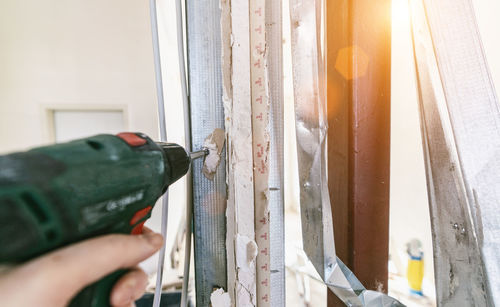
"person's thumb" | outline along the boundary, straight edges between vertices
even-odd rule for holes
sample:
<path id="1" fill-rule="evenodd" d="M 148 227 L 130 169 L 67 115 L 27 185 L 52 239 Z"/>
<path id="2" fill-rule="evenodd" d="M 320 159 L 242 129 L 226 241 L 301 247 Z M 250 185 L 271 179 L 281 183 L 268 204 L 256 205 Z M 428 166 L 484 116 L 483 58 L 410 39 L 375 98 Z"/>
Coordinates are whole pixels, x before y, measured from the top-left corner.
<path id="1" fill-rule="evenodd" d="M 119 269 L 132 267 L 155 253 L 162 245 L 164 238 L 159 234 L 148 231 L 141 235 L 122 235 L 118 234 L 108 235 L 87 240 L 55 251 L 30 261 L 9 273 L 9 278 L 11 285 L 27 289 L 31 295 L 36 295 L 40 299 L 45 297 L 51 299 L 47 306 L 65 305 L 75 295 L 86 286 Z"/>

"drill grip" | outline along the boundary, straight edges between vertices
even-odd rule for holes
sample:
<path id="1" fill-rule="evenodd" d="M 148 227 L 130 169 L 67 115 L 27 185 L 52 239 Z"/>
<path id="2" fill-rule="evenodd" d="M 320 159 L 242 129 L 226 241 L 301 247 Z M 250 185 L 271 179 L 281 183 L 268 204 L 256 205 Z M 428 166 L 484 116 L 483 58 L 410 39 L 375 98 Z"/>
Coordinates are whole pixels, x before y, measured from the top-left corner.
<path id="1" fill-rule="evenodd" d="M 110 306 L 110 297 L 111 291 L 115 283 L 125 274 L 130 270 L 122 269 L 109 274 L 98 281 L 86 287 L 81 291 L 74 297 L 68 307 L 105 307 Z"/>

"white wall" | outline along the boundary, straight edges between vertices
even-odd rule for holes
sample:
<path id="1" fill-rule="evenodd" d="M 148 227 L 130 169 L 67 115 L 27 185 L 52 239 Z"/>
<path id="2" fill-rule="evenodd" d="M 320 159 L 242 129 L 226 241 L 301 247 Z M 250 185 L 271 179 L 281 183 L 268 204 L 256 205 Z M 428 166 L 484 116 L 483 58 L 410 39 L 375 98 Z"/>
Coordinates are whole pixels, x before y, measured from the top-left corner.
<path id="1" fill-rule="evenodd" d="M 133 0 L 91 1 L 71 1 L 1 0 L 0 5 L 0 97 L 0 152 L 11 151 L 49 142 L 43 106 L 81 105 L 117 106 L 127 108 L 129 115 L 127 129 L 143 131 L 153 137 L 157 137 L 157 126 L 151 45 L 147 2 Z"/>

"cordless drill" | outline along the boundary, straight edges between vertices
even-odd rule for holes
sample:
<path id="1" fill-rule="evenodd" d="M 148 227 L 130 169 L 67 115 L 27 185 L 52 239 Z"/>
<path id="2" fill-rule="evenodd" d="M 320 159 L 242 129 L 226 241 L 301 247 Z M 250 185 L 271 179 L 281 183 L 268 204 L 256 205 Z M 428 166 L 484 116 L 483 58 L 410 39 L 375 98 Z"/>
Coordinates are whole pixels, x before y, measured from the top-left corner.
<path id="1" fill-rule="evenodd" d="M 204 151 L 191 154 L 179 145 L 168 143 L 156 143 L 142 133 L 121 133 L 117 135 L 99 135 L 66 143 L 32 149 L 26 152 L 15 153 L 0 157 L 0 263 L 20 263 L 60 247 L 89 238 L 110 233 L 140 234 L 144 223 L 150 217 L 152 208 L 160 196 L 167 190 L 168 186 L 186 174 L 189 169 L 192 158 L 204 156 Z M 96 307 L 109 306 L 109 293 L 114 284 L 126 271 L 122 270 L 113 273 L 86 288 L 73 299 L 70 306 L 75 307 Z"/>

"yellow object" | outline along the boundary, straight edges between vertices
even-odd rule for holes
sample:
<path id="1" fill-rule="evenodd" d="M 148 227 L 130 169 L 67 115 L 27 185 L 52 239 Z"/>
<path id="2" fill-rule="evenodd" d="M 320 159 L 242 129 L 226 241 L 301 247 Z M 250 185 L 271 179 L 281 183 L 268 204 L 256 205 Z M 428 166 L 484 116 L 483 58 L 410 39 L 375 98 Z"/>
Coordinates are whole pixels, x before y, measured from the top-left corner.
<path id="1" fill-rule="evenodd" d="M 409 261 L 408 259 L 407 277 L 410 289 L 413 294 L 423 295 L 422 290 L 422 284 L 424 273 L 424 264 L 423 257 L 418 257 L 410 256 Z"/>

